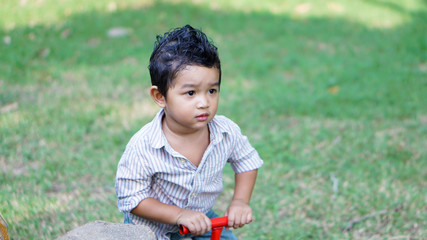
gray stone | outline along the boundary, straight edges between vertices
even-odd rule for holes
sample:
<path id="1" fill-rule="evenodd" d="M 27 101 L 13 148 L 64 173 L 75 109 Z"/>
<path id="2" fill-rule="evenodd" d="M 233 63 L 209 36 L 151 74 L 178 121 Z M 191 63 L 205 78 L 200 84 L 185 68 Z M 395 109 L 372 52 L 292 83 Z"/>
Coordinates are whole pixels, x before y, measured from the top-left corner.
<path id="1" fill-rule="evenodd" d="M 156 239 L 155 235 L 148 227 L 140 225 L 135 225 L 119 223 L 112 223 L 101 221 L 95 221 L 86 224 L 82 226 L 76 228 L 70 231 L 65 235 L 56 240 L 115 240 L 120 239 L 127 240 L 125 239 L 140 240 L 154 240 Z"/>

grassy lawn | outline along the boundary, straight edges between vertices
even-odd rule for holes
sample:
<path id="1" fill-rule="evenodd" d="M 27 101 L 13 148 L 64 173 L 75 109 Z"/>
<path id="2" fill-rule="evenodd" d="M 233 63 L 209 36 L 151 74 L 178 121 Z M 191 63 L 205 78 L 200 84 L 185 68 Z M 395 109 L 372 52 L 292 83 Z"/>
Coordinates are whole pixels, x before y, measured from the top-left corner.
<path id="1" fill-rule="evenodd" d="M 256 220 L 248 226 L 235 231 L 240 239 L 427 239 L 427 2 L 423 0 L 320 1 L 316 0 L 215 1 L 195 0 L 154 1 L 144 0 L 115 1 L 51 0 L 25 1 L 3 0 L 0 9 L 0 212 L 8 222 L 12 239 L 53 239 L 78 226 L 97 219 L 113 222 L 122 222 L 124 217 L 117 211 L 114 184 L 116 166 L 130 137 L 153 117 L 158 110 L 147 93 L 150 82 L 147 67 L 155 36 L 168 30 L 188 23 L 205 31 L 218 46 L 223 67 L 223 77 L 219 113 L 226 115 L 238 123 L 265 161 L 251 202 Z M 232 195 L 233 173 L 228 166 L 224 177 L 225 189 L 215 207 L 219 214 L 223 213 Z M 122 30 L 126 34 L 117 36 L 117 30 Z"/>

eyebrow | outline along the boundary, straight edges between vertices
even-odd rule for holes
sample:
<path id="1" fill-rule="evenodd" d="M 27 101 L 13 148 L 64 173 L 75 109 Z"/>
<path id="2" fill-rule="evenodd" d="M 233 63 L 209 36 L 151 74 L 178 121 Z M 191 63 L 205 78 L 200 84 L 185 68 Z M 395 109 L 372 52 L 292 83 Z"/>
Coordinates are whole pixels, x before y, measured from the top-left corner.
<path id="1" fill-rule="evenodd" d="M 181 86 L 181 89 L 189 88 L 193 88 L 197 86 L 196 84 L 185 84 Z M 217 86 L 221 85 L 219 83 L 219 81 L 211 84 L 209 85 L 211 86 Z"/>

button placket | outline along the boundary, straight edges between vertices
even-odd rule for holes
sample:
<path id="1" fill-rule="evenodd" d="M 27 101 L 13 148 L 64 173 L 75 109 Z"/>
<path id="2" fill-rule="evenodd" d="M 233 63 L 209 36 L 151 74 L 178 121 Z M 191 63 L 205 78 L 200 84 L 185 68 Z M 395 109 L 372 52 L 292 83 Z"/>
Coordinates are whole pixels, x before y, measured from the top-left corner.
<path id="1" fill-rule="evenodd" d="M 199 185 L 198 179 L 199 173 L 196 171 L 194 174 L 193 184 L 193 188 L 189 195 L 189 204 L 193 204 L 195 200 L 196 195 L 197 196 L 199 189 L 200 186 Z"/>

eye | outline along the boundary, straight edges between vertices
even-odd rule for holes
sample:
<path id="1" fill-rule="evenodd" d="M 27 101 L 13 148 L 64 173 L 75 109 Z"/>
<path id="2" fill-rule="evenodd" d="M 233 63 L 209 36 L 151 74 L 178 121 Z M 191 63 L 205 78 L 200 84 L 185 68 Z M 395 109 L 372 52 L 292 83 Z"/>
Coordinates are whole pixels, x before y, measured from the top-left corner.
<path id="1" fill-rule="evenodd" d="M 215 89 L 210 89 L 209 92 L 211 94 L 213 94 L 217 92 L 217 90 Z"/>
<path id="2" fill-rule="evenodd" d="M 186 93 L 188 94 L 186 95 L 192 96 L 196 93 L 194 91 L 190 91 Z"/>

